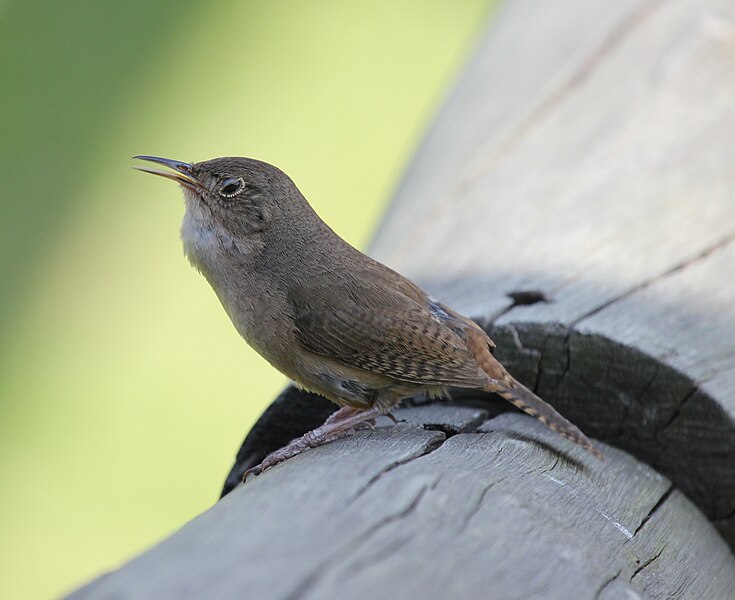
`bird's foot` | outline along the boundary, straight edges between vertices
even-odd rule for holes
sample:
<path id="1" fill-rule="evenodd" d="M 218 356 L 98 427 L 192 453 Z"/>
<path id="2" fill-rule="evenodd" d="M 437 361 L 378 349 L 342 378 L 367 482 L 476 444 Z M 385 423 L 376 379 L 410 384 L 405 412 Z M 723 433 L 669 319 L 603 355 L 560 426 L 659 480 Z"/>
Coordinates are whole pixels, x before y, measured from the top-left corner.
<path id="1" fill-rule="evenodd" d="M 356 427 L 362 424 L 373 426 L 377 417 L 383 414 L 380 410 L 375 408 L 365 409 L 357 409 L 344 406 L 331 415 L 322 425 L 298 438 L 294 439 L 285 446 L 265 457 L 261 463 L 246 470 L 242 478 L 243 482 L 247 481 L 249 476 L 255 476 L 272 467 L 307 450 L 335 440 L 350 436 L 355 432 Z"/>

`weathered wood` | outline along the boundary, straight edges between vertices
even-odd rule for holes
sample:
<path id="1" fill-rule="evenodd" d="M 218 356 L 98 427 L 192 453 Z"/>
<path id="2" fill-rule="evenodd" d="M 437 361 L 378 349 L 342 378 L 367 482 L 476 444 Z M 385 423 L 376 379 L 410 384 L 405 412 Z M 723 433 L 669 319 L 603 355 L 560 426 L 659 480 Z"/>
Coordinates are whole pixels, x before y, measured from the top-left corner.
<path id="1" fill-rule="evenodd" d="M 735 383 L 735 110 L 735 5 L 729 0 L 511 1 L 506 4 L 411 165 L 371 250 L 373 255 L 419 281 L 436 296 L 482 323 L 498 342 L 497 354 L 514 374 L 597 439 L 609 442 L 602 464 L 525 416 L 499 413 L 508 404 L 457 392 L 450 406 L 417 404 L 396 414 L 407 422 L 378 428 L 300 455 L 237 488 L 242 471 L 272 450 L 320 422 L 333 408 L 323 400 L 289 388 L 270 408 L 245 441 L 218 504 L 146 554 L 75 594 L 77 598 L 250 597 L 261 599 L 412 597 L 433 598 L 731 598 L 735 583 Z M 507 295 L 535 290 L 549 302 L 534 302 L 533 294 Z"/>
<path id="2" fill-rule="evenodd" d="M 448 304 L 494 327 L 499 355 L 543 396 L 591 434 L 629 450 L 673 479 L 717 526 L 731 545 L 735 545 L 735 281 L 735 74 L 735 5 L 729 0 L 630 0 L 612 3 L 566 0 L 542 5 L 532 0 L 511 1 L 421 148 L 372 247 L 374 256 L 412 276 Z M 505 294 L 524 289 L 540 290 L 552 301 L 516 307 Z"/>
<path id="3" fill-rule="evenodd" d="M 608 448 L 603 464 L 524 415 L 505 414 L 484 423 L 477 432 L 480 410 L 428 406 L 398 411 L 396 416 L 473 431 L 450 436 L 411 425 L 384 426 L 299 456 L 236 490 L 163 543 L 121 569 L 78 592 L 73 598 L 257 598 L 261 600 L 308 598 L 638 598 L 644 588 L 654 597 L 724 598 L 735 585 L 735 560 L 712 526 L 668 480 L 620 450 Z"/>

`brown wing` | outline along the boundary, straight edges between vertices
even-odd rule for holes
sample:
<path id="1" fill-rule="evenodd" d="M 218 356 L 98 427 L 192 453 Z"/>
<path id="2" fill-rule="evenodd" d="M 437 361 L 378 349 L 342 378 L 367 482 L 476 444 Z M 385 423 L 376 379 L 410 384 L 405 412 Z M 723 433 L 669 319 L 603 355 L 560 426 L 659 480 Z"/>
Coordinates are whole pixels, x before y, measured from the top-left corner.
<path id="1" fill-rule="evenodd" d="M 482 387 L 487 384 L 487 376 L 478 366 L 468 348 L 463 333 L 470 323 L 444 307 L 431 301 L 422 293 L 419 297 L 413 292 L 411 298 L 395 287 L 383 287 L 382 282 L 354 280 L 335 289 L 323 290 L 301 286 L 288 296 L 294 312 L 298 340 L 308 350 L 335 360 L 347 366 L 381 374 L 400 381 L 426 385 L 472 387 Z"/>

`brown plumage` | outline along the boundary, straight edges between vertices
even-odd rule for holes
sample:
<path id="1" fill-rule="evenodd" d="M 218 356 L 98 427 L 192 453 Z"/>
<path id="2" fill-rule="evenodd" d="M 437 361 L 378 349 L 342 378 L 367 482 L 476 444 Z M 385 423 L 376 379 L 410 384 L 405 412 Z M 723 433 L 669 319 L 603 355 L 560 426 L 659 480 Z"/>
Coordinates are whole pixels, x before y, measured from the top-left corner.
<path id="1" fill-rule="evenodd" d="M 427 296 L 422 290 L 397 273 L 369 259 L 372 264 L 357 277 L 351 279 L 349 291 L 333 288 L 329 297 L 302 286 L 290 300 L 294 309 L 298 340 L 308 350 L 329 358 L 347 367 L 354 367 L 387 377 L 396 383 L 423 388 L 465 387 L 497 394 L 564 437 L 580 445 L 598 457 L 603 458 L 585 435 L 551 406 L 513 378 L 491 353 L 494 343 L 477 324 Z"/>
<path id="2" fill-rule="evenodd" d="M 321 394 L 342 407 L 323 425 L 266 458 L 254 471 L 258 472 L 315 445 L 349 434 L 355 425 L 390 411 L 400 400 L 423 392 L 442 396 L 450 386 L 495 392 L 555 431 L 601 457 L 583 433 L 532 392 L 513 379 L 490 352 L 494 345 L 482 327 L 428 296 L 420 288 L 396 272 L 359 252 L 338 236 L 318 216 L 285 173 L 268 164 L 245 158 L 224 158 L 192 164 L 154 157 L 139 157 L 171 168 L 175 172 L 146 171 L 178 181 L 185 189 L 186 211 L 181 231 L 187 256 L 209 281 L 239 333 L 273 365 L 305 389 Z"/>

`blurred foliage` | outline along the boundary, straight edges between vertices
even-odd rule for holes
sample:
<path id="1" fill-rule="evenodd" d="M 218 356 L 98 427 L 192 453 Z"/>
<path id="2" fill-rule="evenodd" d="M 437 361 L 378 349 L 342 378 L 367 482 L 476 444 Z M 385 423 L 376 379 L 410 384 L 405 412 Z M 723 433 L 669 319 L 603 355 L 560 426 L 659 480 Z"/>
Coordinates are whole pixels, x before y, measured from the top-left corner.
<path id="1" fill-rule="evenodd" d="M 129 170 L 132 155 L 142 153 L 196 161 L 224 155 L 247 155 L 273 162 L 289 173 L 321 214 L 344 238 L 363 246 L 410 154 L 486 19 L 489 0 L 374 2 L 264 2 L 157 0 L 40 2 L 7 0 L 0 5 L 0 177 L 0 490 L 0 598 L 41 598 L 59 594 L 145 548 L 213 503 L 241 438 L 285 381 L 238 338 L 203 279 L 193 272 L 182 257 L 177 233 L 182 207 L 176 186 Z"/>

